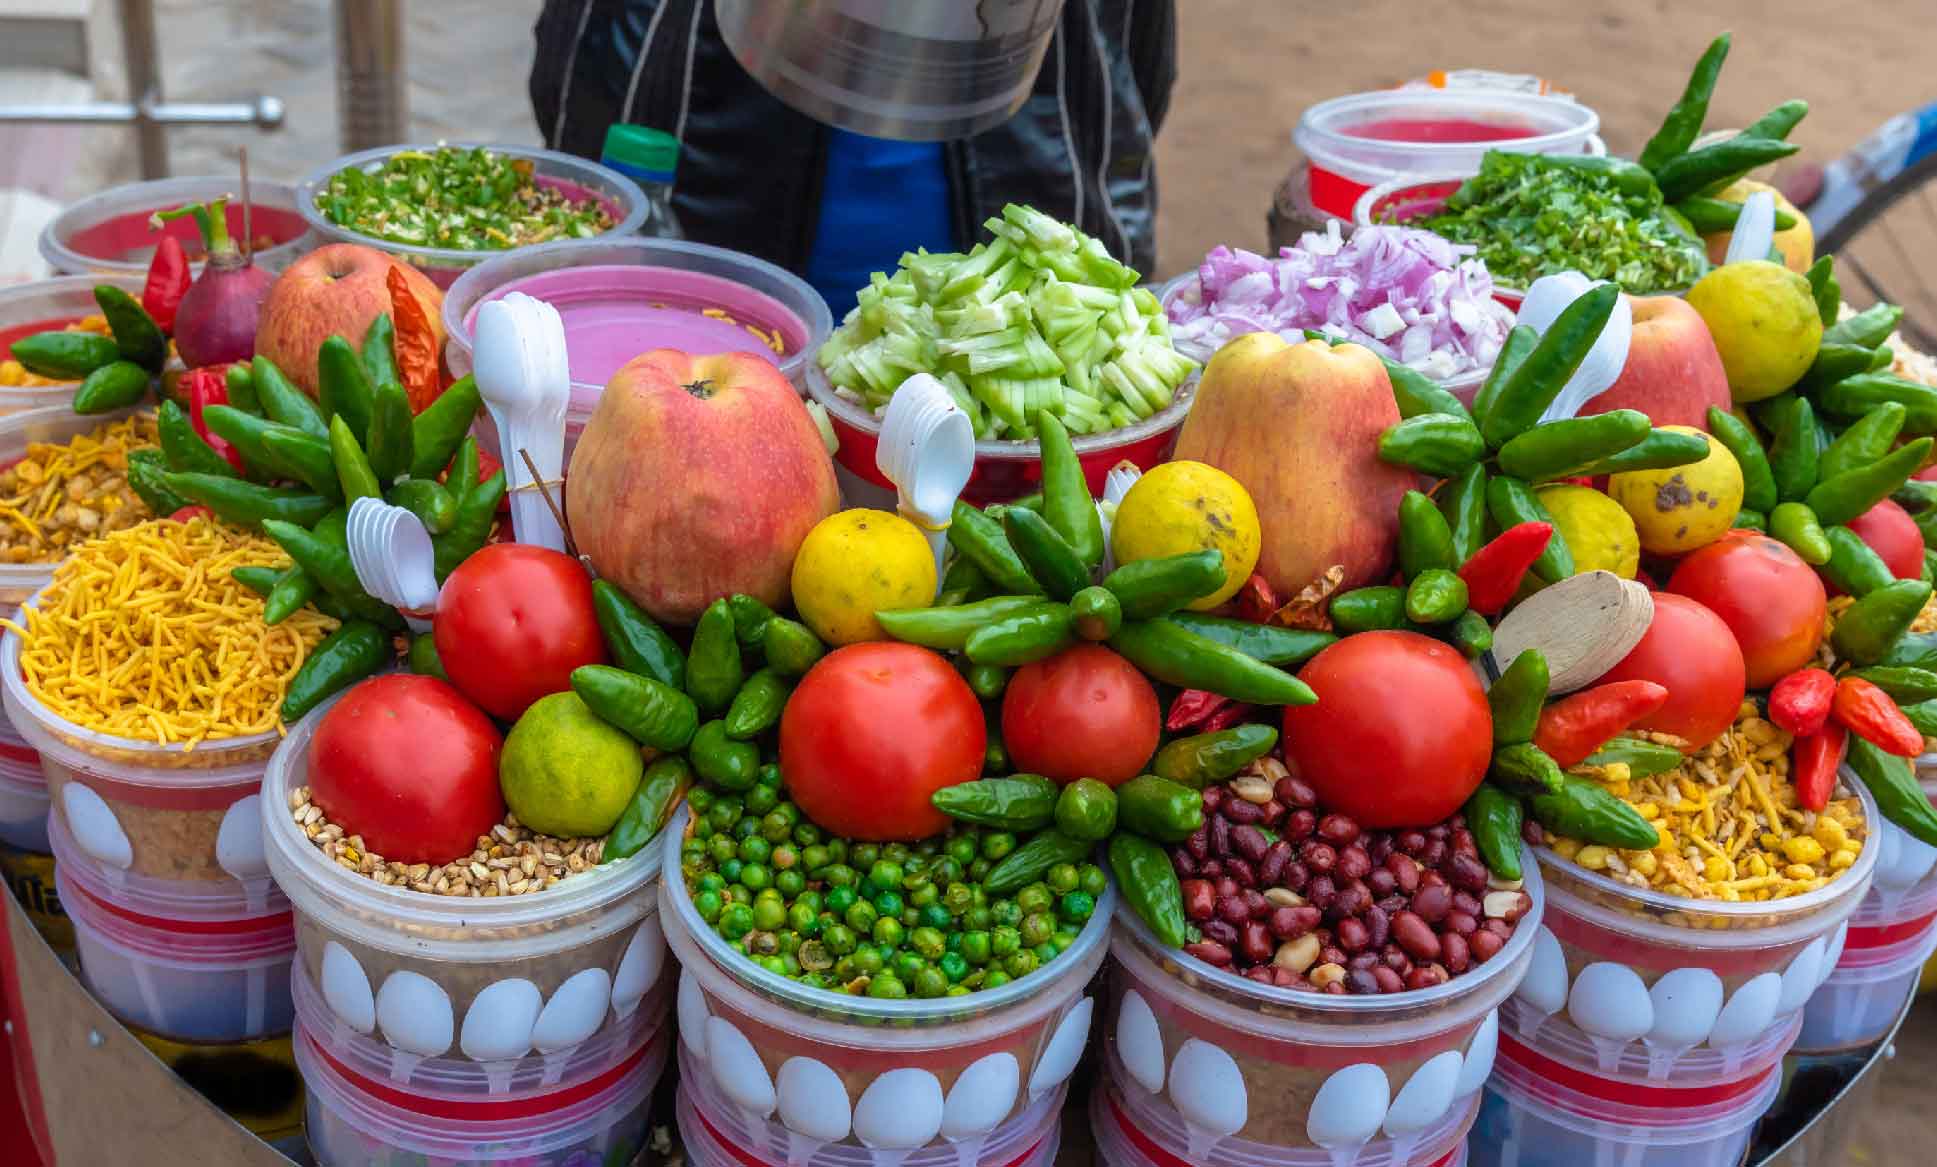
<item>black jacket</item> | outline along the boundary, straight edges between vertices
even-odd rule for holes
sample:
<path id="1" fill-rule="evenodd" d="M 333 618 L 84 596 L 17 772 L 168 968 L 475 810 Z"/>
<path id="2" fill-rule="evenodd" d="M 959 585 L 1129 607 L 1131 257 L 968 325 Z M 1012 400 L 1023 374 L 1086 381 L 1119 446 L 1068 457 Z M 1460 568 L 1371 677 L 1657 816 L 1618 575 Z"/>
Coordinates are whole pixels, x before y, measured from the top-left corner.
<path id="1" fill-rule="evenodd" d="M 596 159 L 608 126 L 619 120 L 672 131 L 683 143 L 673 205 L 685 232 L 694 240 L 735 248 L 801 272 L 813 247 L 829 129 L 772 96 L 739 65 L 721 39 L 709 0 L 547 0 L 535 29 L 537 51 L 528 87 L 539 127 L 550 147 Z M 1175 75 L 1175 0 L 1069 0 L 1028 101 L 1008 123 L 944 147 L 957 247 L 965 248 L 982 237 L 981 223 L 1011 201 L 1032 205 L 1097 237 L 1119 258 L 1146 274 L 1154 268 L 1156 189 L 1152 149 Z"/>

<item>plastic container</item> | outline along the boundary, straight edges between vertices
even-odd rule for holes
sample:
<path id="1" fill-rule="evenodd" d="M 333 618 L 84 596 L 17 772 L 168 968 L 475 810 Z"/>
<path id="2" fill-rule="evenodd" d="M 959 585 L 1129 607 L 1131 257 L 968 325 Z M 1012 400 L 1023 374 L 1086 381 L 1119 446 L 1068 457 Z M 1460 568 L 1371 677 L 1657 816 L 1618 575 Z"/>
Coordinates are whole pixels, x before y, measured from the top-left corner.
<path id="1" fill-rule="evenodd" d="M 1573 1080 L 1582 1091 L 1622 1098 L 1629 1090 L 1674 1088 L 1704 1091 L 1754 1078 L 1780 1062 L 1794 1044 L 1802 1023 L 1801 1011 L 1793 1012 L 1743 1043 L 1720 1049 L 1704 1046 L 1685 1049 L 1674 1043 L 1662 1043 L 1660 1049 L 1640 1041 L 1606 1051 L 1593 1037 L 1561 1016 L 1545 1017 L 1514 998 L 1501 1007 L 1500 1056 Z"/>
<path id="2" fill-rule="evenodd" d="M 1884 819 L 1880 820 L 1874 845 L 1878 851 L 1872 887 L 1850 919 L 1850 948 L 1863 948 L 1872 943 L 1871 930 L 1896 929 L 1937 917 L 1937 850 Z"/>
<path id="3" fill-rule="evenodd" d="M 295 908 L 299 961 L 335 1018 L 394 1049 L 393 1068 L 417 1058 L 460 1058 L 489 1064 L 520 1056 L 539 1041 L 561 1051 L 627 1024 L 635 1013 L 664 1007 L 651 993 L 666 962 L 652 884 L 659 874 L 660 849 L 648 846 L 635 856 L 574 875 L 539 893 L 491 898 L 444 897 L 374 882 L 332 863 L 297 828 L 288 810 L 290 790 L 307 782 L 306 759 L 310 738 L 330 702 L 293 728 L 264 775 L 260 815 L 269 868 Z"/>
<path id="4" fill-rule="evenodd" d="M 1283 1154 L 1386 1155 L 1399 1164 L 1444 1148 L 1431 1137 L 1481 1087 L 1493 1063 L 1498 1033 L 1497 1011 L 1528 967 L 1544 906 L 1540 874 L 1529 861 L 1524 889 L 1533 901 L 1505 946 L 1491 959 L 1443 985 L 1428 989 L 1369 996 L 1334 995 L 1265 986 L 1166 947 L 1130 912 L 1120 912 L 1114 936 L 1107 1045 L 1115 1081 L 1136 1112 L 1136 1127 L 1169 1131 L 1174 1153 L 1192 1162 L 1224 1162 L 1228 1147 L 1247 1154 L 1262 1146 Z"/>
<path id="5" fill-rule="evenodd" d="M 331 222 L 315 204 L 332 176 L 349 168 L 374 171 L 395 154 L 412 151 L 428 151 L 444 145 L 465 149 L 481 147 L 499 155 L 530 161 L 535 181 L 541 186 L 560 191 L 577 201 L 598 199 L 615 223 L 606 236 L 626 236 L 638 231 L 646 216 L 646 198 L 635 182 L 616 171 L 583 158 L 544 149 L 507 145 L 455 142 L 433 144 L 399 144 L 362 151 L 334 159 L 307 176 L 296 188 L 296 202 L 299 213 L 323 243 L 348 242 L 375 248 L 415 266 L 441 288 L 449 288 L 460 275 L 487 260 L 525 248 L 486 251 L 415 246 L 376 238 Z"/>
<path id="6" fill-rule="evenodd" d="M 294 1016 L 289 981 L 295 943 L 291 911 L 281 898 L 259 909 L 238 898 L 226 904 L 187 903 L 159 881 L 137 885 L 113 882 L 78 849 L 57 820 L 49 831 L 56 861 L 55 878 L 60 900 L 74 927 L 80 963 L 90 988 L 114 1014 L 156 1034 L 177 1040 L 209 1042 L 239 1041 L 289 1031 Z"/>
<path id="7" fill-rule="evenodd" d="M 584 1167 L 632 1163 L 646 1143 L 652 1094 L 666 1064 L 671 1038 L 664 1032 L 631 1050 L 620 1062 L 597 1076 L 552 1090 L 515 1097 L 485 1098 L 436 1094 L 364 1075 L 336 1058 L 307 1026 L 298 1026 L 294 1043 L 296 1062 L 307 1088 L 306 1127 L 310 1151 L 318 1167 L 422 1167 L 427 1160 L 443 1167 Z"/>
<path id="8" fill-rule="evenodd" d="M 64 910 L 55 885 L 54 862 L 51 855 L 0 845 L 0 877 L 14 896 L 15 902 L 49 946 L 68 964 L 72 966 L 75 942 L 72 922 Z"/>
<path id="9" fill-rule="evenodd" d="M 875 465 L 882 419 L 867 408 L 838 395 L 817 363 L 809 362 L 806 387 L 809 397 L 826 409 L 839 444 L 834 457 L 849 505 L 871 505 L 884 495 L 857 496 L 851 487 L 856 484 L 868 491 L 885 492 L 887 509 L 893 510 L 894 487 Z M 1101 498 L 1108 471 L 1125 459 L 1145 471 L 1166 459 L 1197 390 L 1195 374 L 1182 385 L 1170 405 L 1133 426 L 1087 435 L 1071 435 L 1091 493 Z M 975 464 L 961 498 L 975 506 L 1008 501 L 1041 490 L 1040 444 L 1032 440 L 978 440 L 975 444 Z"/>
<path id="10" fill-rule="evenodd" d="M 1584 1094 L 1501 1059 L 1485 1092 L 1477 1122 L 1467 1140 L 1472 1167 L 1581 1167 L 1585 1164 L 1618 1164 L 1622 1167 L 1739 1167 L 1756 1123 L 1772 1104 L 1781 1086 L 1782 1072 L 1774 1067 L 1759 1078 L 1745 1081 L 1740 1092 L 1713 1101 L 1675 1103 L 1662 1100 L 1612 1101 Z"/>
<path id="11" fill-rule="evenodd" d="M 92 415 L 76 414 L 71 407 L 73 385 L 62 388 L 57 402 L 0 416 L 0 470 L 15 464 L 24 458 L 31 443 L 66 443 L 105 424 L 132 416 L 139 407 Z M 10 611 L 36 594 L 51 581 L 57 562 L 0 564 L 0 607 Z M 47 393 L 53 390 L 0 390 L 0 396 L 10 392 Z M 4 742 L 9 732 L 0 721 L 0 742 Z"/>
<path id="12" fill-rule="evenodd" d="M 10 356 L 11 343 L 38 332 L 60 329 L 87 316 L 101 313 L 92 291 L 98 284 L 111 283 L 139 296 L 143 281 L 141 277 L 74 275 L 42 280 L 0 289 L 0 356 Z M 0 416 L 25 410 L 55 407 L 69 410 L 78 382 L 63 382 L 49 385 L 0 388 Z"/>
<path id="13" fill-rule="evenodd" d="M 1041 1094 L 1021 1111 L 975 1143 L 939 1142 L 920 1149 L 872 1148 L 851 1141 L 820 1142 L 788 1129 L 783 1123 L 743 1110 L 724 1096 L 704 1066 L 682 1046 L 676 1112 L 683 1145 L 692 1167 L 1052 1167 L 1060 1144 L 1060 1121 L 1067 1084 Z"/>
<path id="14" fill-rule="evenodd" d="M 275 891 L 263 855 L 258 794 L 264 769 L 279 739 L 276 733 L 203 742 L 191 748 L 110 736 L 82 728 L 57 716 L 27 690 L 20 668 L 21 639 L 9 630 L 0 641 L 0 690 L 11 726 L 38 752 L 52 801 L 52 810 L 81 851 L 118 876 L 178 884 L 182 898 L 221 905 L 239 901 L 261 909 Z"/>
<path id="15" fill-rule="evenodd" d="M 1542 847 L 1535 852 L 1547 885 L 1547 916 L 1537 933 L 1531 966 L 1517 991 L 1511 1017 L 1514 1034 L 1523 1044 L 1533 1040 L 1556 1014 L 1586 1035 L 1594 1056 L 1579 1063 L 1585 1069 L 1613 1072 L 1618 1066 L 1646 1064 L 1650 1079 L 1677 1078 L 1716 1051 L 1739 1058 L 1801 1009 L 1834 964 L 1837 934 L 1869 890 L 1879 850 L 1872 831 L 1853 866 L 1821 888 L 1802 896 L 1763 902 L 1698 901 L 1641 889 L 1586 870 Z M 1847 772 L 1844 779 L 1861 800 L 1865 824 L 1880 822 L 1875 802 Z"/>
<path id="16" fill-rule="evenodd" d="M 226 211 L 230 234 L 240 248 L 245 238 L 239 180 L 233 176 L 171 178 L 127 184 L 101 192 L 70 205 L 43 230 L 38 241 L 41 255 L 57 273 L 122 276 L 138 281 L 145 278 L 157 242 L 165 235 L 179 239 L 193 256 L 201 256 L 202 240 L 192 219 L 173 220 L 160 231 L 150 230 L 149 219 L 154 212 L 227 196 L 232 200 Z M 272 244 L 252 252 L 255 264 L 279 273 L 312 247 L 315 241 L 297 208 L 295 188 L 287 183 L 251 180 L 248 232 Z"/>
<path id="17" fill-rule="evenodd" d="M 682 879 L 669 877 L 660 884 L 661 912 L 670 944 L 683 969 L 677 1003 L 681 1041 L 709 1069 L 719 1090 L 737 1106 L 761 1117 L 776 1113 L 786 1127 L 811 1140 L 839 1141 L 847 1129 L 864 1142 L 910 1150 L 930 1144 L 943 1129 L 971 1155 L 1016 1113 L 1064 1085 L 1086 1047 L 1095 1004 L 1085 991 L 1103 961 L 1116 895 L 1113 886 L 1098 898 L 1095 913 L 1066 952 L 1044 967 L 999 988 L 953 998 L 881 1000 L 812 988 L 758 967 L 701 920 Z M 683 807 L 666 831 L 665 862 L 676 872 L 689 814 Z"/>
<path id="18" fill-rule="evenodd" d="M 1892 942 L 1844 950 L 1838 963 L 1804 1008 L 1796 1051 L 1813 1054 L 1833 1053 L 1868 1046 L 1888 1033 L 1910 996 L 1915 993 L 1923 966 L 1937 950 L 1937 919 Z"/>
<path id="19" fill-rule="evenodd" d="M 10 742 L 0 740 L 0 845 L 42 854 L 48 851 L 47 828 L 50 794 L 36 754 Z"/>
<path id="20" fill-rule="evenodd" d="M 1488 149 L 1535 153 L 1606 153 L 1598 136 L 1599 116 L 1589 107 L 1554 97 L 1489 90 L 1404 90 L 1376 91 L 1343 96 L 1308 107 L 1293 132 L 1293 142 L 1309 158 L 1311 199 L 1318 209 L 1343 219 L 1351 216 L 1354 203 L 1369 188 L 1394 179 L 1423 174 L 1475 173 Z M 1418 130 L 1408 135 L 1404 123 Z"/>

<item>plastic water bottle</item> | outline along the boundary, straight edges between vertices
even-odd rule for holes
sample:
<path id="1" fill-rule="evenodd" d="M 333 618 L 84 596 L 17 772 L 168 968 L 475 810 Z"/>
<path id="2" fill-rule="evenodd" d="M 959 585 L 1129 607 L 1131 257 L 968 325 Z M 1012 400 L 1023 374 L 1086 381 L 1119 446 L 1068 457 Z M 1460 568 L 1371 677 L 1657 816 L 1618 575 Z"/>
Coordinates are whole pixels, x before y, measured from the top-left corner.
<path id="1" fill-rule="evenodd" d="M 630 177 L 642 187 L 647 200 L 647 214 L 638 234 L 651 237 L 683 239 L 684 235 L 672 208 L 671 201 L 680 147 L 678 140 L 668 132 L 630 124 L 613 124 L 606 133 L 600 163 Z"/>

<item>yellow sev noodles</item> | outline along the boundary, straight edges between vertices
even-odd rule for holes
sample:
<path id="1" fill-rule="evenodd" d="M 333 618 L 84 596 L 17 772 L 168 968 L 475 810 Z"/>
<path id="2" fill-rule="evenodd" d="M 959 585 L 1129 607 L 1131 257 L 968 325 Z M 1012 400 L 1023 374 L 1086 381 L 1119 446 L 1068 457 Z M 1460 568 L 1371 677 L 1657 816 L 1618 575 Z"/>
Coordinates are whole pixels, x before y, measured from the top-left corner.
<path id="1" fill-rule="evenodd" d="M 244 566 L 287 567 L 288 559 L 275 543 L 199 518 L 188 522 L 150 521 L 80 545 L 58 568 L 36 606 L 21 609 L 26 626 L 0 621 L 22 637 L 21 665 L 26 688 L 54 713 L 78 726 L 112 736 L 191 747 L 205 740 L 241 737 L 281 729 L 280 706 L 289 682 L 335 621 L 306 607 L 274 627 L 263 623 L 264 599 L 231 578 L 231 569 Z"/>

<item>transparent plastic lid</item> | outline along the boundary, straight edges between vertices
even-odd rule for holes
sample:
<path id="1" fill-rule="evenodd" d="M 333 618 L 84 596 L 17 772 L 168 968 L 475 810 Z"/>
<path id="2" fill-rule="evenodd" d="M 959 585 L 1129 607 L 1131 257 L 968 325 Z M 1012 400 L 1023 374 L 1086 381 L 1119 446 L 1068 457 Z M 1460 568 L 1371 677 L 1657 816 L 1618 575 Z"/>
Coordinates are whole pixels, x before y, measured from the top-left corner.
<path id="1" fill-rule="evenodd" d="M 1475 172 L 1488 149 L 1502 149 L 1528 153 L 1576 153 L 1586 150 L 1600 127 L 1600 116 L 1588 106 L 1554 97 L 1494 90 L 1441 90 L 1409 89 L 1368 92 L 1339 97 L 1307 107 L 1293 133 L 1294 142 L 1315 164 L 1364 182 L 1404 173 Z M 1430 132 L 1429 127 L 1461 127 L 1474 132 L 1465 135 Z M 1413 137 L 1438 140 L 1406 140 L 1404 126 L 1416 128 Z"/>

